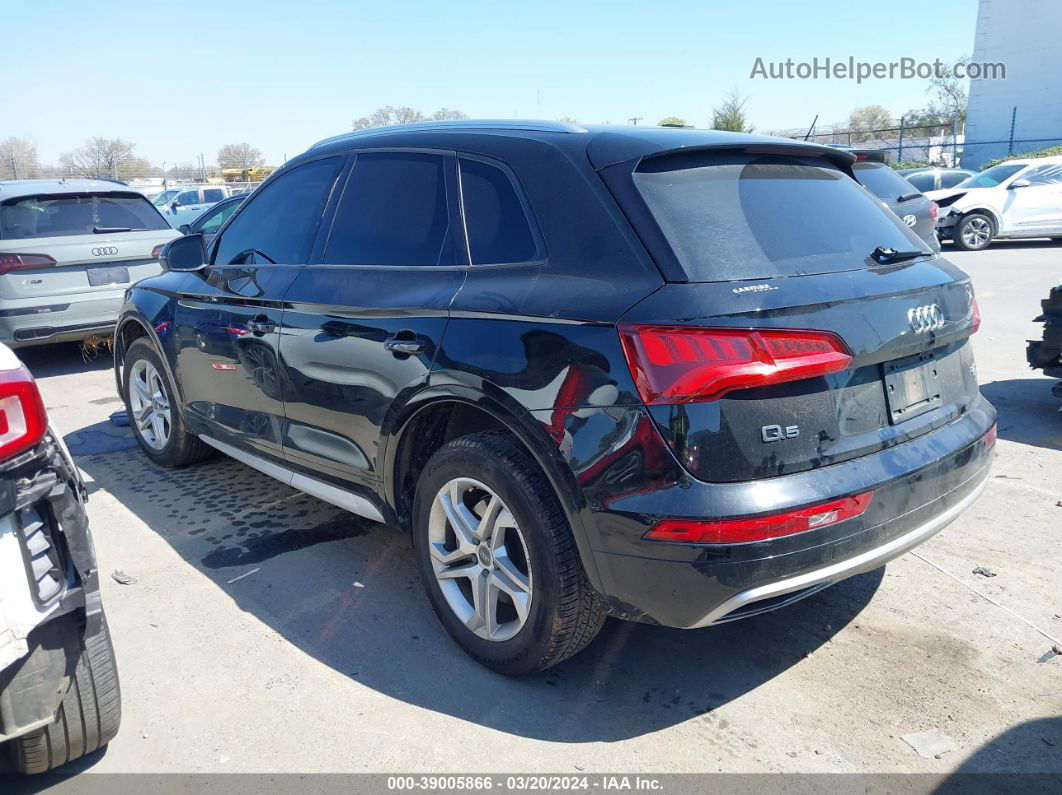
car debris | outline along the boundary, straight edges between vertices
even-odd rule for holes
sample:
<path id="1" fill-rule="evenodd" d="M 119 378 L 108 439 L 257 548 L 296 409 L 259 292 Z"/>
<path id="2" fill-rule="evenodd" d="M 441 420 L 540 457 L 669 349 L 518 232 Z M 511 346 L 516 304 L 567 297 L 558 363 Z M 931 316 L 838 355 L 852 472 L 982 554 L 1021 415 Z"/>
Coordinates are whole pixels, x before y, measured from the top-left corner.
<path id="1" fill-rule="evenodd" d="M 986 567 L 980 566 L 976 566 L 972 571 L 973 574 L 978 575 L 988 578 L 997 576 L 997 573 Z"/>
<path id="2" fill-rule="evenodd" d="M 112 572 L 112 579 L 123 585 L 129 585 L 134 584 L 138 581 L 136 578 L 120 570 L 116 570 Z"/>
<path id="3" fill-rule="evenodd" d="M 922 758 L 931 759 L 938 759 L 944 754 L 954 750 L 954 740 L 936 729 L 903 735 L 901 739 L 913 748 Z"/>
<path id="4" fill-rule="evenodd" d="M 1041 301 L 1042 313 L 1033 320 L 1045 324 L 1041 340 L 1029 340 L 1026 353 L 1030 368 L 1042 370 L 1048 376 L 1062 379 L 1062 282 L 1051 289 L 1047 298 Z M 1053 394 L 1062 399 L 1062 381 L 1052 387 Z"/>

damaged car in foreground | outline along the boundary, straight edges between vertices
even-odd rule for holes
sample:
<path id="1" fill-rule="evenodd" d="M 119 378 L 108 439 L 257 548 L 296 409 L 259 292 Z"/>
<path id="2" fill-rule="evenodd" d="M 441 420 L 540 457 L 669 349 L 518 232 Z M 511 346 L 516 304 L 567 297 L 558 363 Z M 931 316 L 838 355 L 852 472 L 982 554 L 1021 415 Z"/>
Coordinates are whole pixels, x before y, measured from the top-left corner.
<path id="1" fill-rule="evenodd" d="M 1043 312 L 1033 321 L 1045 323 L 1042 339 L 1029 341 L 1027 348 L 1027 360 L 1032 368 L 1041 370 L 1049 377 L 1062 378 L 1062 282 L 1051 289 L 1048 297 L 1041 302 Z M 1053 394 L 1062 399 L 1062 380 L 1053 387 Z"/>
<path id="2" fill-rule="evenodd" d="M 85 510 L 86 492 L 78 471 L 59 436 L 51 428 L 38 390 L 30 373 L 9 348 L 0 343 L 0 751 L 9 750 L 16 770 L 23 773 L 41 773 L 88 754 L 107 744 L 117 733 L 121 715 L 120 693 L 113 650 L 101 604 L 97 568 Z"/>

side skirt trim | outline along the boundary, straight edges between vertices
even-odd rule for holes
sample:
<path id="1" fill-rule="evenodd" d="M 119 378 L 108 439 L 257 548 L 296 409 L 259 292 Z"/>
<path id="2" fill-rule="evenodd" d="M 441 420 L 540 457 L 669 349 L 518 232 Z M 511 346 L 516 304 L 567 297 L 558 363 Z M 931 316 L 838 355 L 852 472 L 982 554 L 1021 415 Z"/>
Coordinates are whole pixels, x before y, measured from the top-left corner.
<path id="1" fill-rule="evenodd" d="M 294 471 L 205 435 L 199 435 L 199 439 L 223 453 L 298 490 L 368 519 L 381 523 L 385 521 L 379 509 L 366 498 Z"/>

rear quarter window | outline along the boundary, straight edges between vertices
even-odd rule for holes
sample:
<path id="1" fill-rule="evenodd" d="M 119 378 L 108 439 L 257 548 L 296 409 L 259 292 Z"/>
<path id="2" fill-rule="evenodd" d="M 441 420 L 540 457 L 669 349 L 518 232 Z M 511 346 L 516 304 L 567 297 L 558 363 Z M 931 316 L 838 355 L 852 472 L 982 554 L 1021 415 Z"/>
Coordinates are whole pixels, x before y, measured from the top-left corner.
<path id="1" fill-rule="evenodd" d="M 0 239 L 24 239 L 95 234 L 99 229 L 115 233 L 126 231 L 161 230 L 171 228 L 146 198 L 140 194 L 118 193 L 82 193 L 76 194 L 26 196 L 0 203 Z"/>
<path id="2" fill-rule="evenodd" d="M 698 152 L 645 160 L 633 174 L 634 184 L 690 281 L 718 281 L 782 277 L 862 269 L 871 265 L 870 254 L 878 245 L 903 250 L 924 250 L 925 245 L 844 172 L 820 159 L 751 155 L 743 153 Z"/>
<path id="3" fill-rule="evenodd" d="M 472 264 L 495 264 L 527 262 L 543 258 L 523 202 L 514 183 L 503 169 L 479 160 L 462 157 L 460 163 L 462 203 Z"/>

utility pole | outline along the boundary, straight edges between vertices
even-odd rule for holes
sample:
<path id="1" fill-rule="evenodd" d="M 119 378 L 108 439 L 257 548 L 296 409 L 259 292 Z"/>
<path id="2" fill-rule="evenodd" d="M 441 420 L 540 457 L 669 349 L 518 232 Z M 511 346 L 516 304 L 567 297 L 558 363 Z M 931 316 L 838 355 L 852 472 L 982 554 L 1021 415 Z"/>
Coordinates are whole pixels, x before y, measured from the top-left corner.
<path id="1" fill-rule="evenodd" d="M 16 158 L 13 153 L 10 157 L 10 162 L 13 174 L 15 180 L 21 179 L 20 178 L 18 163 Z"/>
<path id="2" fill-rule="evenodd" d="M 628 120 L 632 125 L 637 126 L 637 123 L 643 119 L 645 117 L 639 117 L 635 116 L 637 117 L 630 117 Z"/>

